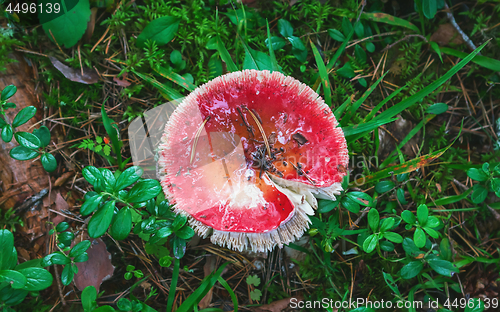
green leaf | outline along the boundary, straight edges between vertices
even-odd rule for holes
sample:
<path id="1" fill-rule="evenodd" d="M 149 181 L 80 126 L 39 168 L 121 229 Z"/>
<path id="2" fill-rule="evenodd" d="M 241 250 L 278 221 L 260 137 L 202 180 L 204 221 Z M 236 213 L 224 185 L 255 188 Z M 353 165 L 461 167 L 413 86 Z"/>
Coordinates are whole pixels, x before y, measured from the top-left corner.
<path id="1" fill-rule="evenodd" d="M 13 130 L 11 126 L 12 125 L 7 125 L 2 128 L 1 136 L 3 141 L 7 143 L 11 141 L 13 136 Z"/>
<path id="2" fill-rule="evenodd" d="M 42 265 L 45 266 L 49 266 L 55 264 L 63 265 L 68 264 L 71 262 L 70 258 L 69 258 L 64 254 L 61 252 L 55 252 L 44 257 L 42 261 Z"/>
<path id="3" fill-rule="evenodd" d="M 187 218 L 185 215 L 181 214 L 177 214 L 173 222 L 172 226 L 174 231 L 177 231 L 184 226 L 187 222 Z"/>
<path id="4" fill-rule="evenodd" d="M 467 302 L 467 304 L 464 312 L 483 312 L 485 308 L 484 302 L 479 298 L 470 298 Z"/>
<path id="5" fill-rule="evenodd" d="M 48 153 L 44 153 L 41 157 L 41 162 L 44 169 L 48 172 L 52 172 L 56 170 L 57 166 L 57 162 L 55 158 L 52 154 Z"/>
<path id="6" fill-rule="evenodd" d="M 401 277 L 404 279 L 409 279 L 413 278 L 419 274 L 422 270 L 423 268 L 423 264 L 422 262 L 417 260 L 418 261 L 414 261 L 410 262 L 404 266 L 401 270 Z"/>
<path id="7" fill-rule="evenodd" d="M 259 286 L 261 282 L 260 278 L 256 275 L 249 275 L 246 279 L 246 283 L 249 285 L 255 285 L 253 286 L 257 287 Z"/>
<path id="8" fill-rule="evenodd" d="M 252 300 L 259 301 L 262 295 L 262 293 L 259 289 L 255 289 L 251 291 L 250 292 L 250 297 Z"/>
<path id="9" fill-rule="evenodd" d="M 408 203 L 405 197 L 405 192 L 403 188 L 398 188 L 396 192 L 397 197 L 400 203 L 404 205 Z"/>
<path id="10" fill-rule="evenodd" d="M 115 186 L 116 180 L 115 176 L 114 175 L 111 171 L 111 170 L 104 168 L 99 168 L 100 173 L 101 172 L 106 189 L 106 191 L 111 192 L 113 192 Z"/>
<path id="11" fill-rule="evenodd" d="M 339 204 L 339 201 L 323 200 L 319 200 L 318 203 L 318 212 L 321 213 L 327 213 L 331 211 L 336 208 Z"/>
<path id="12" fill-rule="evenodd" d="M 395 247 L 391 242 L 387 241 L 378 241 L 380 242 L 380 246 L 381 250 L 385 251 L 390 252 L 394 251 Z"/>
<path id="13" fill-rule="evenodd" d="M 46 34 L 52 42 L 54 40 L 60 45 L 69 48 L 75 45 L 83 36 L 87 28 L 87 24 L 91 15 L 89 0 L 82 0 L 76 1 L 64 0 L 60 10 L 57 14 L 55 10 L 39 10 L 38 17 Z M 45 8 L 55 2 L 48 0 L 42 0 L 38 2 Z"/>
<path id="14" fill-rule="evenodd" d="M 162 239 L 167 237 L 171 235 L 174 231 L 170 224 L 159 229 L 155 234 L 155 235 L 150 238 L 149 243 L 154 244 Z"/>
<path id="15" fill-rule="evenodd" d="M 394 243 L 402 243 L 403 241 L 403 237 L 399 234 L 392 232 L 385 232 L 383 235 L 386 239 Z"/>
<path id="16" fill-rule="evenodd" d="M 219 35 L 217 35 L 217 50 L 219 53 L 221 58 L 226 64 L 227 69 L 229 72 L 233 72 L 238 71 L 238 67 L 235 64 L 226 48 Z"/>
<path id="17" fill-rule="evenodd" d="M 69 257 L 75 257 L 82 254 L 87 251 L 91 244 L 90 240 L 84 240 L 74 246 L 71 250 L 69 254 Z"/>
<path id="18" fill-rule="evenodd" d="M 85 252 L 81 254 L 75 257 L 74 257 L 73 261 L 76 263 L 85 262 L 89 259 L 88 254 L 89 253 Z"/>
<path id="19" fill-rule="evenodd" d="M 66 286 L 70 284 L 73 279 L 74 275 L 74 273 L 72 269 L 70 264 L 69 264 L 65 266 L 61 274 L 61 280 L 63 284 L 64 285 Z"/>
<path id="20" fill-rule="evenodd" d="M 145 75 L 141 73 L 134 70 L 132 70 L 133 73 L 142 79 L 150 83 L 160 91 L 164 97 L 171 101 L 175 101 L 181 99 L 183 96 L 178 91 L 173 88 L 166 85 L 162 84 L 155 79 L 147 75 Z"/>
<path id="21" fill-rule="evenodd" d="M 440 250 L 441 258 L 443 258 L 443 260 L 451 260 L 452 255 L 450 245 L 449 239 L 447 238 L 443 238 L 440 243 Z"/>
<path id="22" fill-rule="evenodd" d="M 430 43 L 431 48 L 436 52 L 436 53 L 440 59 L 441 63 L 443 63 L 442 55 L 441 50 L 439 46 L 436 42 L 432 41 Z"/>
<path id="23" fill-rule="evenodd" d="M 126 238 L 129 234 L 132 228 L 132 218 L 130 208 L 124 206 L 118 213 L 115 219 L 111 228 L 111 236 L 117 240 L 122 240 Z"/>
<path id="24" fill-rule="evenodd" d="M 278 50 L 282 48 L 287 44 L 287 40 L 284 39 L 284 38 L 276 36 L 272 36 L 270 42 L 271 40 L 271 46 L 273 50 Z M 269 48 L 269 39 L 266 39 L 265 43 Z"/>
<path id="25" fill-rule="evenodd" d="M 436 239 L 439 238 L 439 232 L 436 231 L 426 226 L 422 228 L 424 229 L 423 230 L 428 233 L 430 237 L 431 235 L 431 237 Z"/>
<path id="26" fill-rule="evenodd" d="M 366 206 L 370 206 L 373 204 L 373 200 L 371 196 L 369 194 L 362 192 L 354 191 L 346 194 L 347 198 L 348 197 L 355 202 L 361 205 Z"/>
<path id="27" fill-rule="evenodd" d="M 426 241 L 426 237 L 424 231 L 420 228 L 416 228 L 414 235 L 414 239 L 415 245 L 419 248 L 421 248 L 425 246 Z"/>
<path id="28" fill-rule="evenodd" d="M 355 77 L 356 74 L 355 73 L 351 66 L 350 62 L 346 62 L 343 67 L 337 70 L 336 73 L 337 74 L 342 77 L 346 78 L 350 78 L 348 79 Z"/>
<path id="29" fill-rule="evenodd" d="M 364 29 L 363 24 L 359 21 L 355 23 L 354 28 L 355 34 L 356 34 L 358 38 L 364 38 Z"/>
<path id="30" fill-rule="evenodd" d="M 17 257 L 12 262 L 11 252 L 14 248 L 14 238 L 12 233 L 8 230 L 4 229 L 0 229 L 0 270 L 8 270 L 14 268 L 17 262 Z"/>
<path id="31" fill-rule="evenodd" d="M 12 123 L 12 128 L 16 128 L 24 124 L 36 114 L 36 108 L 33 106 L 30 106 L 23 108 L 15 117 Z"/>
<path id="32" fill-rule="evenodd" d="M 34 267 L 30 267 L 32 268 L 27 268 L 18 270 L 21 274 L 25 276 L 26 280 L 26 285 L 25 283 L 24 289 L 30 291 L 40 291 L 49 287 L 52 285 L 53 278 L 50 272 L 42 268 Z"/>
<path id="33" fill-rule="evenodd" d="M 401 215 L 402 218 L 406 223 L 411 224 L 415 224 L 416 220 L 416 218 L 414 214 L 410 211 L 408 210 L 404 210 Z"/>
<path id="34" fill-rule="evenodd" d="M 486 181 L 489 177 L 483 170 L 480 170 L 476 168 L 469 168 L 467 171 L 467 175 L 473 180 L 482 182 Z"/>
<path id="35" fill-rule="evenodd" d="M 427 223 L 428 215 L 428 209 L 426 205 L 419 205 L 417 209 L 417 218 L 419 222 L 419 225 L 423 226 Z"/>
<path id="36" fill-rule="evenodd" d="M 27 280 L 25 276 L 19 272 L 18 271 L 10 270 L 0 270 L 0 284 L 4 282 L 10 283 L 10 286 L 14 289 L 19 289 L 25 287 Z"/>
<path id="37" fill-rule="evenodd" d="M 97 298 L 97 292 L 94 286 L 90 285 L 92 286 L 87 286 L 83 291 L 81 295 L 81 300 L 83 308 L 85 312 L 92 312 L 97 306 L 96 300 Z"/>
<path id="38" fill-rule="evenodd" d="M 376 232 L 378 228 L 379 224 L 379 213 L 376 208 L 371 208 L 369 212 L 367 217 L 368 219 L 368 223 L 372 231 L 372 232 Z"/>
<path id="39" fill-rule="evenodd" d="M 144 202 L 148 200 L 157 196 L 162 190 L 160 183 L 156 180 L 149 179 L 143 180 L 135 184 L 129 192 L 127 198 L 127 202 L 132 203 L 137 203 Z"/>
<path id="40" fill-rule="evenodd" d="M 363 243 L 363 250 L 368 253 L 372 252 L 376 247 L 378 240 L 378 236 L 375 234 L 371 234 L 373 235 L 368 236 Z"/>
<path id="41" fill-rule="evenodd" d="M 367 60 L 367 56 L 366 53 L 362 47 L 359 44 L 355 46 L 355 56 L 357 60 L 358 61 L 364 64 Z"/>
<path id="42" fill-rule="evenodd" d="M 167 255 L 168 256 L 161 257 L 159 260 L 159 262 L 160 266 L 165 267 L 170 267 L 170 266 L 172 263 L 173 258 Z"/>
<path id="43" fill-rule="evenodd" d="M 158 45 L 163 45 L 169 43 L 174 37 L 178 29 L 180 23 L 180 19 L 176 17 L 169 16 L 165 16 L 156 19 L 152 21 L 148 24 L 137 38 L 136 42 L 138 47 L 143 48 L 147 45 L 145 45 L 146 40 L 151 40 L 156 41 Z"/>
<path id="44" fill-rule="evenodd" d="M 482 203 L 487 197 L 488 193 L 488 191 L 485 187 L 480 184 L 475 184 L 473 187 L 473 191 L 471 197 L 472 202 L 476 204 Z"/>
<path id="45" fill-rule="evenodd" d="M 175 232 L 175 234 L 179 237 L 183 239 L 188 240 L 193 237 L 195 233 L 193 229 L 191 227 L 187 226 L 183 226 L 182 228 Z"/>
<path id="46" fill-rule="evenodd" d="M 66 222 L 59 222 L 61 223 L 57 224 L 56 228 L 55 228 L 57 232 L 62 232 L 68 229 L 69 228 L 69 224 Z"/>
<path id="47" fill-rule="evenodd" d="M 426 112 L 430 114 L 434 114 L 436 115 L 441 114 L 447 111 L 449 107 L 448 106 L 447 104 L 443 103 L 437 103 L 432 105 L 427 108 Z"/>
<path id="48" fill-rule="evenodd" d="M 380 231 L 383 232 L 390 230 L 393 227 L 395 223 L 395 219 L 392 217 L 387 218 L 383 219 L 382 226 L 381 224 Z"/>
<path id="49" fill-rule="evenodd" d="M 174 253 L 175 258 L 179 259 L 183 257 L 185 253 L 186 249 L 186 240 L 183 239 L 176 236 L 175 235 L 171 242 L 173 250 L 173 255 Z"/>
<path id="50" fill-rule="evenodd" d="M 17 87 L 14 85 L 8 85 L 2 90 L 0 99 L 3 101 L 6 101 L 14 95 L 17 91 Z"/>
<path id="51" fill-rule="evenodd" d="M 342 206 L 346 208 L 348 210 L 353 213 L 358 213 L 360 210 L 360 205 L 356 202 L 352 200 L 348 197 L 343 197 L 341 200 L 341 202 Z"/>
<path id="52" fill-rule="evenodd" d="M 345 36 L 339 30 L 333 29 L 328 29 L 328 33 L 330 36 L 332 38 L 337 41 L 342 42 L 345 40 Z"/>
<path id="53" fill-rule="evenodd" d="M 279 20 L 278 21 L 278 30 L 282 36 L 286 38 L 292 36 L 293 36 L 293 27 L 290 22 L 286 21 L 288 20 L 281 19 Z"/>
<path id="54" fill-rule="evenodd" d="M 182 76 L 172 70 L 171 68 L 158 67 L 154 69 L 154 70 L 163 77 L 166 78 L 180 86 L 189 91 L 193 91 L 196 87 L 194 84 Z"/>
<path id="55" fill-rule="evenodd" d="M 132 310 L 132 304 L 129 299 L 124 298 L 120 298 L 117 303 L 117 307 L 122 311 L 127 311 Z"/>
<path id="56" fill-rule="evenodd" d="M 17 142 L 22 146 L 31 149 L 36 149 L 40 147 L 41 143 L 37 136 L 27 132 L 16 132 L 14 135 Z"/>
<path id="57" fill-rule="evenodd" d="M 108 201 L 104 206 L 104 207 L 99 210 L 94 214 L 89 222 L 88 227 L 88 232 L 90 237 L 95 238 L 102 236 L 106 231 L 110 225 L 112 220 L 115 206 L 115 201 Z"/>
<path id="58" fill-rule="evenodd" d="M 422 0 L 422 10 L 424 14 L 424 16 L 430 19 L 434 18 L 437 12 L 437 4 L 436 0 Z"/>
<path id="59" fill-rule="evenodd" d="M 242 43 L 245 50 L 245 57 L 243 63 L 243 69 L 267 70 L 271 70 L 272 68 L 271 60 L 269 56 L 263 52 L 250 49 L 246 43 Z"/>
<path id="60" fill-rule="evenodd" d="M 103 182 L 104 178 L 101 173 L 100 170 L 93 166 L 87 166 L 82 170 L 82 174 L 85 179 L 92 185 L 95 186 Z"/>
<path id="61" fill-rule="evenodd" d="M 403 246 L 403 248 L 407 254 L 413 257 L 415 257 L 422 253 L 417 247 L 412 239 L 408 238 L 404 238 L 402 246 Z"/>
<path id="62" fill-rule="evenodd" d="M 101 107 L 101 112 L 103 124 L 108 135 L 111 141 L 114 153 L 115 153 L 118 166 L 118 169 L 122 171 L 125 169 L 123 167 L 124 163 L 122 162 L 121 149 L 122 143 L 119 139 L 119 132 L 116 126 L 117 125 L 113 125 L 113 121 L 108 117 L 104 104 Z"/>
<path id="63" fill-rule="evenodd" d="M 452 276 L 452 272 L 457 273 L 459 272 L 459 269 L 452 264 L 451 262 L 444 260 L 436 258 L 432 258 L 434 259 L 429 259 L 428 262 L 431 268 L 439 274 L 450 277 Z"/>
<path id="64" fill-rule="evenodd" d="M 395 185 L 394 182 L 390 181 L 381 181 L 377 183 L 375 187 L 375 191 L 380 194 L 387 192 L 393 189 Z"/>
<path id="65" fill-rule="evenodd" d="M 85 216 L 91 214 L 92 212 L 96 210 L 103 197 L 103 195 L 101 195 L 97 194 L 86 200 L 82 206 L 81 205 L 80 212 L 82 216 Z"/>

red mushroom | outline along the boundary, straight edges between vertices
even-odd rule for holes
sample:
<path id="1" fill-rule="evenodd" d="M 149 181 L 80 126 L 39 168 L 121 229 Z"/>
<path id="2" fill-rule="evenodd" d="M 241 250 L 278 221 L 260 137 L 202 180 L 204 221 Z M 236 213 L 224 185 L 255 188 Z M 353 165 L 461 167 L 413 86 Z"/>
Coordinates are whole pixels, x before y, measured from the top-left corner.
<path id="1" fill-rule="evenodd" d="M 277 72 L 246 70 L 221 76 L 196 89 L 183 100 L 167 122 L 160 146 L 159 166 L 162 185 L 166 195 L 174 205 L 175 212 L 189 216 L 190 224 L 200 236 L 205 237 L 212 233 L 211 242 L 237 250 L 249 249 L 255 251 L 272 250 L 275 245 L 281 247 L 301 237 L 308 228 L 310 221 L 307 215 L 313 215 L 317 205 L 316 197 L 333 199 L 342 191 L 341 182 L 347 171 L 348 153 L 345 138 L 331 110 L 312 89 L 295 79 Z"/>

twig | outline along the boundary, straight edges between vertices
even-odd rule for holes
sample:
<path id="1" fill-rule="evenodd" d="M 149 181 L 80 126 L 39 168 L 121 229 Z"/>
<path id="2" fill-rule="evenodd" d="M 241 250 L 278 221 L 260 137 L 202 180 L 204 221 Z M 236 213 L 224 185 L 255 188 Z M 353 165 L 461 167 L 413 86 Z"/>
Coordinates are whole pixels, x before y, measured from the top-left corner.
<path id="1" fill-rule="evenodd" d="M 66 306 L 66 302 L 64 298 L 63 292 L 60 279 L 59 273 L 57 269 L 57 265 L 55 264 L 53 265 L 56 277 L 57 285 L 58 285 L 58 289 L 62 305 L 65 306 Z M 71 265 L 70 263 L 69 265 Z"/>
<path id="2" fill-rule="evenodd" d="M 460 27 L 457 23 L 448 5 L 447 6 L 446 2 L 444 7 L 446 11 L 446 14 L 448 19 L 452 25 L 462 37 L 466 44 L 471 50 L 475 50 L 477 48 L 470 38 L 462 31 Z M 481 55 L 480 51 L 476 54 Z"/>
<path id="3" fill-rule="evenodd" d="M 383 52 L 390 49 L 394 46 L 403 41 L 405 41 L 412 37 L 418 37 L 422 39 L 427 43 L 428 41 L 425 37 L 419 34 L 409 34 L 393 43 L 394 44 L 389 45 L 380 52 Z"/>

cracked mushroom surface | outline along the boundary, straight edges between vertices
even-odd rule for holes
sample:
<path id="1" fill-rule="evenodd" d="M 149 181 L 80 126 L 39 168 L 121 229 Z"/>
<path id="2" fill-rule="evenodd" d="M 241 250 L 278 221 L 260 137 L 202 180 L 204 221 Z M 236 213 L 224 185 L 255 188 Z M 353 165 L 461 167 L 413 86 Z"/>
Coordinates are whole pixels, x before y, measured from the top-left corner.
<path id="1" fill-rule="evenodd" d="M 317 198 L 333 199 L 341 192 L 341 181 L 347 172 L 348 154 L 345 138 L 331 110 L 312 89 L 295 79 L 277 72 L 247 70 L 231 73 L 218 77 L 196 89 L 181 102 L 168 121 L 160 145 L 159 167 L 162 186 L 175 211 L 187 215 L 191 225 L 200 236 L 205 237 L 211 234 L 211 242 L 236 250 L 270 251 L 277 245 L 281 247 L 301 237 L 308 228 L 310 221 L 308 215 L 313 215 L 317 205 Z"/>

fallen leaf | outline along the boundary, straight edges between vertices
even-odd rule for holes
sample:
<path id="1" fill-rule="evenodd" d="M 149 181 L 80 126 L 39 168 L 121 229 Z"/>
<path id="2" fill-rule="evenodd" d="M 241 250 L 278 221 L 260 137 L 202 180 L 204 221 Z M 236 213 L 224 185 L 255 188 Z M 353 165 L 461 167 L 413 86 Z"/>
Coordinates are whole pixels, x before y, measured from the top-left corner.
<path id="1" fill-rule="evenodd" d="M 54 184 L 54 187 L 58 187 L 64 185 L 69 178 L 73 176 L 74 176 L 74 172 L 70 171 L 65 173 L 56 180 Z"/>
<path id="2" fill-rule="evenodd" d="M 98 74 L 93 69 L 83 68 L 83 76 L 81 69 L 76 69 L 69 67 L 65 65 L 54 57 L 49 57 L 50 60 L 56 69 L 57 69 L 69 80 L 85 84 L 92 84 L 98 82 L 99 78 Z"/>
<path id="3" fill-rule="evenodd" d="M 55 210 L 62 212 L 69 210 L 69 206 L 67 202 L 64 199 L 59 192 L 58 192 L 56 196 L 55 205 Z M 56 225 L 59 223 L 64 221 L 65 219 L 65 217 L 59 214 L 55 214 L 55 218 L 54 216 L 51 221 Z"/>
<path id="4" fill-rule="evenodd" d="M 126 80 L 121 80 L 116 77 L 113 78 L 113 79 L 117 84 L 118 85 L 122 87 L 127 87 L 131 85 L 131 83 Z"/>
<path id="5" fill-rule="evenodd" d="M 75 284 L 79 290 L 83 291 L 84 288 L 88 286 L 94 286 L 99 293 L 99 288 L 102 282 L 112 277 L 114 271 L 114 267 L 111 262 L 111 254 L 107 251 L 105 243 L 99 238 L 91 240 L 92 242 L 91 246 L 87 251 L 89 257 L 88 261 L 76 264 L 78 268 L 78 273 L 75 275 L 74 280 Z"/>
<path id="6" fill-rule="evenodd" d="M 259 307 L 253 309 L 252 311 L 257 312 L 280 312 L 284 310 L 289 306 L 291 299 L 295 298 L 297 302 L 303 300 L 303 296 L 294 296 L 296 297 L 287 298 L 276 301 L 269 304 L 263 305 Z"/>
<path id="7" fill-rule="evenodd" d="M 91 8 L 91 15 L 89 20 L 87 24 L 87 28 L 85 32 L 83 37 L 83 41 L 86 43 L 89 43 L 94 31 L 95 26 L 95 22 L 97 11 L 97 7 L 93 7 L 95 8 Z"/>
<path id="8" fill-rule="evenodd" d="M 459 45 L 463 43 L 464 43 L 462 36 L 457 32 L 457 30 L 449 23 L 445 23 L 447 24 L 443 24 L 439 25 L 438 29 L 434 32 L 430 38 L 430 41 L 433 41 L 437 43 L 441 46 L 445 46 L 451 43 L 455 45 Z"/>

